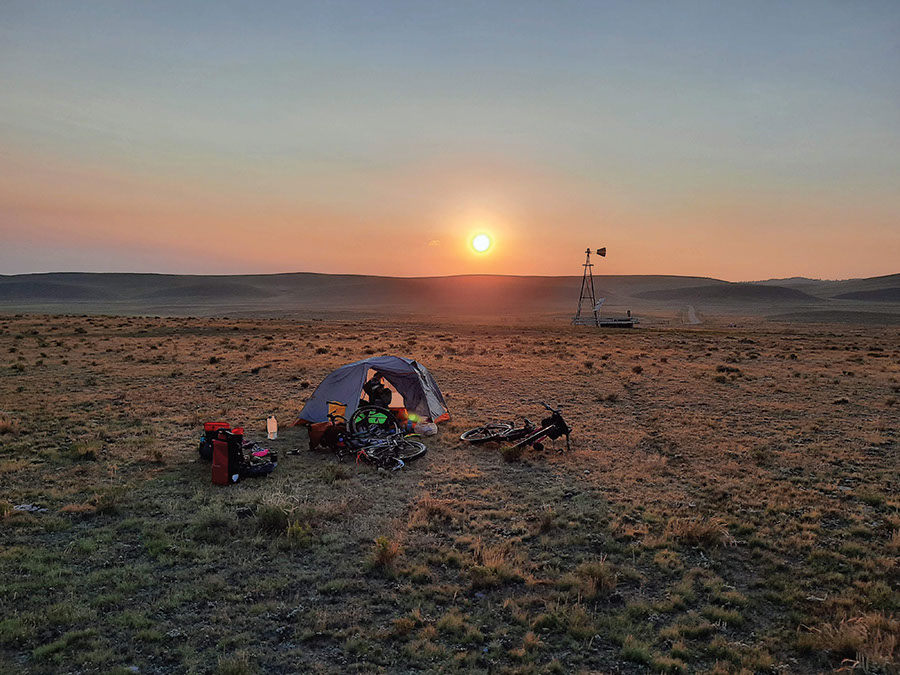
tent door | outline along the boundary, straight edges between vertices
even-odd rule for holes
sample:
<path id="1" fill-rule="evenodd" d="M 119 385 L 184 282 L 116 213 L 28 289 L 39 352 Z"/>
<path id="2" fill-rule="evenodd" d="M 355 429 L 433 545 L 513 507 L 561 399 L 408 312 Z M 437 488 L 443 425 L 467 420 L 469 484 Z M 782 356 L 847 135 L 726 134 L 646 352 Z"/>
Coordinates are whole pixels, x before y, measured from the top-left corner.
<path id="1" fill-rule="evenodd" d="M 392 393 L 392 399 L 390 407 L 405 407 L 405 402 L 403 397 L 389 381 L 386 375 L 382 378 L 386 386 Z M 365 382 L 367 382 L 374 376 L 376 371 L 370 368 L 367 372 Z M 367 398 L 366 393 L 361 393 L 361 398 Z"/>

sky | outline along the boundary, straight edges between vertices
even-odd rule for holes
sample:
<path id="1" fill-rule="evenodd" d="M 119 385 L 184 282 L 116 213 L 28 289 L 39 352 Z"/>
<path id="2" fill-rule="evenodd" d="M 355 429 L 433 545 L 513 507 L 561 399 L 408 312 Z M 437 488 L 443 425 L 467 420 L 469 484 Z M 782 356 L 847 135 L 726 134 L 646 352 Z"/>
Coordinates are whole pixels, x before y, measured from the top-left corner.
<path id="1" fill-rule="evenodd" d="M 599 274 L 680 274 L 744 280 L 784 277 L 851 278 L 900 272 L 900 1 L 695 2 L 441 1 L 379 2 L 59 2 L 0 0 L 0 274 L 57 271 L 124 271 L 223 274 L 305 271 L 406 276 L 469 274 L 580 275 L 585 248 L 606 246 L 609 253 L 594 270 Z M 480 232 L 492 237 L 489 252 L 477 254 L 469 243 Z"/>

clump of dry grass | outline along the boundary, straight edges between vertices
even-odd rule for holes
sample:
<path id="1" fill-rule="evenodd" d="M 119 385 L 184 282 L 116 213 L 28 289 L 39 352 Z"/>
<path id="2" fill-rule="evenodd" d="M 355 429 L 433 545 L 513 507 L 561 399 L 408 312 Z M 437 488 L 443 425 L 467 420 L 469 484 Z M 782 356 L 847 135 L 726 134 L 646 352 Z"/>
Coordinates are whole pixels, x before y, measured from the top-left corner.
<path id="1" fill-rule="evenodd" d="M 75 459 L 93 461 L 98 459 L 103 444 L 96 440 L 73 444 L 70 449 L 71 454 Z"/>
<path id="2" fill-rule="evenodd" d="M 900 529 L 896 529 L 892 532 L 892 536 L 888 544 L 888 548 L 892 550 L 900 552 Z"/>
<path id="3" fill-rule="evenodd" d="M 580 589 L 581 595 L 586 599 L 591 600 L 607 594 L 616 588 L 618 581 L 618 575 L 612 565 L 608 563 L 605 556 L 601 556 L 598 560 L 583 562 L 576 569 L 575 573 L 581 579 Z"/>
<path id="4" fill-rule="evenodd" d="M 298 519 L 289 522 L 285 530 L 286 542 L 287 547 L 300 548 L 310 547 L 313 543 L 315 538 L 312 524 Z"/>
<path id="5" fill-rule="evenodd" d="M 528 631 L 523 638 L 522 646 L 518 648 L 513 649 L 508 652 L 511 657 L 520 661 L 530 661 L 534 659 L 535 654 L 543 648 L 544 643 L 538 635 L 532 631 Z"/>
<path id="6" fill-rule="evenodd" d="M 0 435 L 10 434 L 17 435 L 21 432 L 21 425 L 18 420 L 6 415 L 0 415 Z"/>
<path id="7" fill-rule="evenodd" d="M 277 535 L 285 533 L 290 523 L 288 506 L 282 503 L 273 503 L 262 504 L 257 511 L 257 526 L 260 531 L 270 534 Z"/>
<path id="8" fill-rule="evenodd" d="M 71 503 L 63 506 L 59 512 L 74 515 L 82 515 L 95 513 L 96 509 L 95 505 L 90 503 Z"/>
<path id="9" fill-rule="evenodd" d="M 707 519 L 675 517 L 668 521 L 663 539 L 693 546 L 716 546 L 733 543 L 733 539 L 729 533 L 724 523 L 719 518 L 711 518 Z"/>
<path id="10" fill-rule="evenodd" d="M 514 565 L 512 546 L 508 541 L 497 545 L 487 545 L 478 537 L 473 543 L 473 559 L 475 564 L 469 570 L 472 589 L 485 589 L 500 586 L 508 582 L 521 581 L 524 577 Z"/>
<path id="11" fill-rule="evenodd" d="M 420 609 L 416 608 L 408 614 L 394 620 L 391 632 L 391 635 L 395 637 L 405 637 L 411 634 L 414 630 L 422 625 L 424 622 Z"/>
<path id="12" fill-rule="evenodd" d="M 880 672 L 896 666 L 900 663 L 900 622 L 881 613 L 871 613 L 812 628 L 798 636 L 798 646 L 803 649 L 822 650 L 844 659 L 845 664 L 852 669 L 858 668 L 865 672 Z"/>
<path id="13" fill-rule="evenodd" d="M 461 518 L 462 514 L 455 508 L 456 502 L 452 500 L 434 498 L 425 493 L 419 500 L 414 507 L 409 520 L 410 527 L 446 526 Z"/>
<path id="14" fill-rule="evenodd" d="M 507 446 L 503 446 L 500 451 L 504 461 L 512 463 L 519 461 L 524 453 L 524 446 L 512 445 Z"/>
<path id="15" fill-rule="evenodd" d="M 538 531 L 545 534 L 554 530 L 557 526 L 557 513 L 551 508 L 547 507 L 543 510 L 538 523 Z"/>
<path id="16" fill-rule="evenodd" d="M 125 492 L 124 488 L 112 488 L 101 493 L 95 494 L 91 501 L 96 514 L 100 515 L 116 513 L 125 500 Z"/>
<path id="17" fill-rule="evenodd" d="M 459 609 L 452 609 L 439 619 L 435 626 L 441 634 L 447 635 L 462 643 L 470 643 L 482 641 L 484 636 L 477 628 L 470 624 L 465 615 Z"/>
<path id="18" fill-rule="evenodd" d="M 392 570 L 396 561 L 400 554 L 401 550 L 399 542 L 386 536 L 379 536 L 374 541 L 371 559 L 371 563 L 373 568 L 385 570 Z"/>
<path id="19" fill-rule="evenodd" d="M 350 473 L 346 466 L 339 464 L 327 464 L 322 471 L 322 481 L 327 484 L 333 484 L 338 481 L 346 479 L 350 477 Z"/>

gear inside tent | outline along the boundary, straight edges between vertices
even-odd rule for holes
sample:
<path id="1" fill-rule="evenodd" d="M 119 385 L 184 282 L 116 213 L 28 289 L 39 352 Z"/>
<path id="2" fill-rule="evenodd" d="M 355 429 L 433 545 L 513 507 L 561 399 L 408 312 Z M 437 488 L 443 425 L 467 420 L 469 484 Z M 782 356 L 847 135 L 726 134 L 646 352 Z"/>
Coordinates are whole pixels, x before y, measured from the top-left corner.
<path id="1" fill-rule="evenodd" d="M 296 424 L 308 424 L 328 421 L 329 402 L 336 401 L 346 405 L 345 415 L 348 420 L 360 405 L 360 400 L 365 396 L 363 388 L 375 373 L 382 375 L 389 389 L 393 391 L 392 405 L 401 405 L 411 412 L 435 422 L 449 421 L 450 416 L 442 394 L 436 382 L 426 367 L 410 359 L 394 356 L 376 356 L 345 365 L 333 371 L 322 380 L 300 413 Z"/>

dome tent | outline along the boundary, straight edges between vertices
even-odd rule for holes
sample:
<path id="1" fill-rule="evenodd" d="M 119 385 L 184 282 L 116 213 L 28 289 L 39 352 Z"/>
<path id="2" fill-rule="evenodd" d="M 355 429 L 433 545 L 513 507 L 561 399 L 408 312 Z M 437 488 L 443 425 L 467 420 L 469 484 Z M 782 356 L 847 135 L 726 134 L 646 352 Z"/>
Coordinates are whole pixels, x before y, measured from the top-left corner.
<path id="1" fill-rule="evenodd" d="M 348 419 L 357 409 L 369 371 L 373 370 L 383 375 L 385 380 L 403 397 L 404 405 L 409 412 L 441 422 L 449 419 L 449 413 L 438 385 L 425 367 L 414 360 L 388 355 L 369 358 L 345 365 L 333 371 L 322 380 L 300 413 L 297 424 L 328 422 L 328 401 L 338 401 L 347 405 L 345 414 Z"/>

